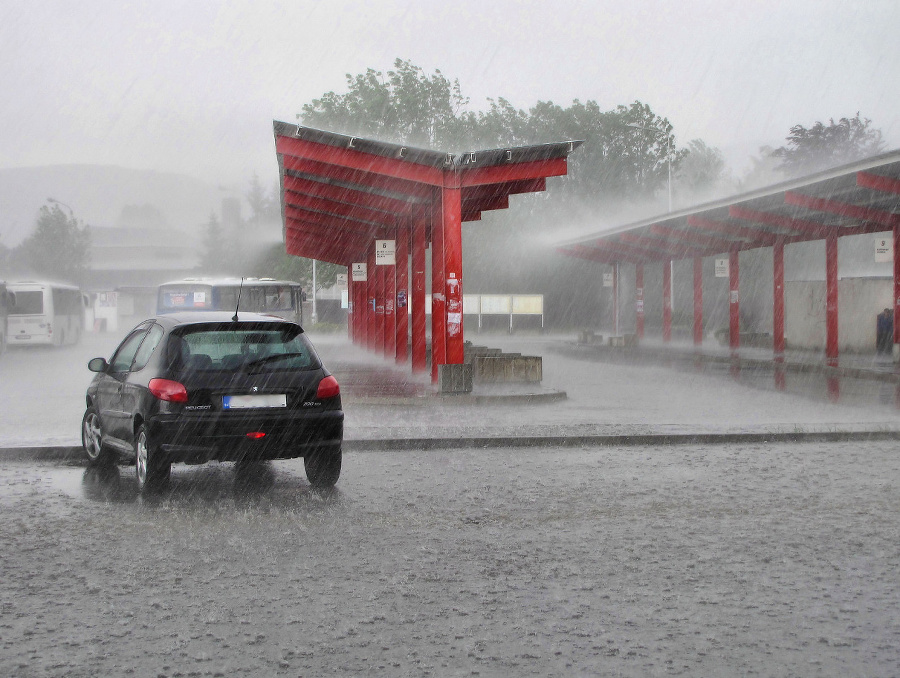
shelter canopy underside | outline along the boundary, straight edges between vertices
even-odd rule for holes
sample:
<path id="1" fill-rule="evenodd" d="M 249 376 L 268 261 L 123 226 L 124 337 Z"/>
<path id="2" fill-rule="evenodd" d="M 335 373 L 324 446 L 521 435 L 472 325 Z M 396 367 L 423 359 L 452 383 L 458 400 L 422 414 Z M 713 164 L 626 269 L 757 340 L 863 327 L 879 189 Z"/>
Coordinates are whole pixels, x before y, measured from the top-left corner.
<path id="1" fill-rule="evenodd" d="M 643 221 L 559 244 L 558 250 L 565 254 L 602 263 L 630 262 L 643 263 L 691 258 L 771 246 L 780 241 L 786 244 L 841 236 L 890 231 L 900 224 L 900 152 L 892 152 L 862 161 L 724 200 Z"/>
<path id="2" fill-rule="evenodd" d="M 461 221 L 479 220 L 483 211 L 508 208 L 510 195 L 546 190 L 546 177 L 566 175 L 567 154 L 583 142 L 578 141 L 454 154 L 363 139 L 275 121 L 274 126 L 276 150 L 279 164 L 285 245 L 288 253 L 346 266 L 355 261 L 365 261 L 375 239 L 392 229 L 404 226 L 417 219 L 430 223 L 432 211 L 439 202 L 442 189 L 459 189 L 461 196 Z"/>

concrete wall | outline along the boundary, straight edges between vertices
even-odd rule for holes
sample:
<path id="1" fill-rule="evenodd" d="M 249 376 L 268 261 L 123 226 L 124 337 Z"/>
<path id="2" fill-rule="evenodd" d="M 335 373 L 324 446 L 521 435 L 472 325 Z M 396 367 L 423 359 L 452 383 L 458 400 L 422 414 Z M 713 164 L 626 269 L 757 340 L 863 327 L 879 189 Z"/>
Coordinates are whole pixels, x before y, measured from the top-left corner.
<path id="1" fill-rule="evenodd" d="M 874 352 L 876 337 L 876 317 L 883 309 L 892 307 L 892 280 L 888 278 L 847 278 L 838 281 L 838 338 L 840 351 Z M 785 333 L 788 347 L 822 350 L 825 345 L 825 281 L 787 281 L 785 285 Z"/>

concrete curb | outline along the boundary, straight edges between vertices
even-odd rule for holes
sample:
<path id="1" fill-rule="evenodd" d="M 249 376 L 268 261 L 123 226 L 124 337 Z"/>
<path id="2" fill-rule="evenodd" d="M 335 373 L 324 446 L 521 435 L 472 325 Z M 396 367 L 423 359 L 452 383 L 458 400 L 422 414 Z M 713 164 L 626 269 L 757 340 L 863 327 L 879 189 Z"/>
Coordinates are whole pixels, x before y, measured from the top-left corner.
<path id="1" fill-rule="evenodd" d="M 343 450 L 351 452 L 389 451 L 418 451 L 465 448 L 496 449 L 503 448 L 576 447 L 628 447 L 682 445 L 713 445 L 730 444 L 867 442 L 891 440 L 900 441 L 900 430 L 868 431 L 788 432 L 665 434 L 562 436 L 528 436 L 441 438 L 361 439 L 343 441 Z M 81 446 L 0 447 L 0 461 L 48 461 L 81 462 L 84 454 Z"/>
<path id="2" fill-rule="evenodd" d="M 587 350 L 595 355 L 624 356 L 648 356 L 660 363 L 673 360 L 689 361 L 696 360 L 704 362 L 750 368 L 761 368 L 803 374 L 820 374 L 828 377 L 847 378 L 900 384 L 900 374 L 858 367 L 835 367 L 814 362 L 804 362 L 787 359 L 783 362 L 779 363 L 772 359 L 744 357 L 733 358 L 729 356 L 717 355 L 702 352 L 694 354 L 684 351 L 667 351 L 654 348 L 611 347 L 597 345 L 569 343 L 566 346 L 574 346 L 576 350 Z"/>
<path id="3" fill-rule="evenodd" d="M 536 393 L 522 393 L 494 394 L 486 393 L 430 394 L 422 396 L 366 396 L 342 395 L 342 403 L 357 406 L 383 406 L 428 407 L 436 404 L 461 406 L 491 404 L 533 404 L 563 401 L 567 399 L 567 394 L 563 391 L 548 391 Z"/>

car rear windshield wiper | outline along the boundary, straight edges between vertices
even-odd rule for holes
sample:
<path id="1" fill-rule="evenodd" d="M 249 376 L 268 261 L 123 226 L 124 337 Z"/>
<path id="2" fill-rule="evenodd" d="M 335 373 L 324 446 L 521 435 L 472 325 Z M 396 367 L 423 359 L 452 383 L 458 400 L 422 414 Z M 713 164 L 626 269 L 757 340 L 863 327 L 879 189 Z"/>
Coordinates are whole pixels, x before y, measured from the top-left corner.
<path id="1" fill-rule="evenodd" d="M 258 367 L 267 363 L 289 358 L 305 357 L 305 354 L 298 352 L 292 352 L 290 353 L 277 354 L 271 355 L 248 362 L 245 367 L 249 369 L 254 367 Z"/>

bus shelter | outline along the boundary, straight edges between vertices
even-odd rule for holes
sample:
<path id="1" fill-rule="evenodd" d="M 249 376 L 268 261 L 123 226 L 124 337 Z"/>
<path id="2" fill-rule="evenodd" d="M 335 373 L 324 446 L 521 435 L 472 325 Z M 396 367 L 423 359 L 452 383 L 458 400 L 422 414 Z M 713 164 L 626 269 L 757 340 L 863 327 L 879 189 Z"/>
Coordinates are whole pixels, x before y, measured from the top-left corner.
<path id="1" fill-rule="evenodd" d="M 693 342 L 699 346 L 703 337 L 703 259 L 727 253 L 729 285 L 729 344 L 733 352 L 740 347 L 740 284 L 739 253 L 758 248 L 773 248 L 773 348 L 775 361 L 783 361 L 785 346 L 785 244 L 821 240 L 825 241 L 825 354 L 828 364 L 836 366 L 839 355 L 838 318 L 838 238 L 852 235 L 889 233 L 893 238 L 885 237 L 893 254 L 893 296 L 894 318 L 900 318 L 900 152 L 892 152 L 728 199 L 661 216 L 559 244 L 558 250 L 567 255 L 613 266 L 615 289 L 618 284 L 619 264 L 635 266 L 636 335 L 639 341 L 644 335 L 644 269 L 648 266 L 662 267 L 662 340 L 670 342 L 672 323 L 672 261 L 693 259 Z M 893 323 L 894 356 L 899 355 L 900 323 Z"/>
<path id="2" fill-rule="evenodd" d="M 353 137 L 276 121 L 274 127 L 276 153 L 279 165 L 285 247 L 288 253 L 348 267 L 349 332 L 353 341 L 400 363 L 408 361 L 411 316 L 411 362 L 413 371 L 427 371 L 426 316 L 426 251 L 431 248 L 431 377 L 436 382 L 439 364 L 461 364 L 464 358 L 462 254 L 462 222 L 479 220 L 483 211 L 507 208 L 512 195 L 546 190 L 546 178 L 567 174 L 567 156 L 583 142 L 573 141 L 454 154 Z"/>

